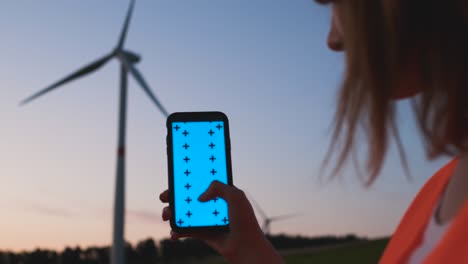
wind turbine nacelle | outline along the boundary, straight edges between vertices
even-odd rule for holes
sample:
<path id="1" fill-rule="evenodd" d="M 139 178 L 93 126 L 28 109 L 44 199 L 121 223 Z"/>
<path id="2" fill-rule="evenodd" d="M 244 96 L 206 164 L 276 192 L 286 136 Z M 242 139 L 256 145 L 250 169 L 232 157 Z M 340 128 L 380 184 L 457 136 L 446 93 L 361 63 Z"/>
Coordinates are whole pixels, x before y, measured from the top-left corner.
<path id="1" fill-rule="evenodd" d="M 141 56 L 135 53 L 128 51 L 122 51 L 123 55 L 132 63 L 137 63 L 141 60 Z"/>

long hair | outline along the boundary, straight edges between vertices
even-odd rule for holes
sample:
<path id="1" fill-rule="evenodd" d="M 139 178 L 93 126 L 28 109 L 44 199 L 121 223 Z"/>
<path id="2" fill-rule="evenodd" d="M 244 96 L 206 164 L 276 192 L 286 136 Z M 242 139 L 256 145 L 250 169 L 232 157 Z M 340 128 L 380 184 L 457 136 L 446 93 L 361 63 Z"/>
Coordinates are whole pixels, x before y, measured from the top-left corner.
<path id="1" fill-rule="evenodd" d="M 339 94 L 333 126 L 332 139 L 324 162 L 326 166 L 335 154 L 337 161 L 333 168 L 332 175 L 339 174 L 344 165 L 355 151 L 358 133 L 362 130 L 367 142 L 366 184 L 370 185 L 377 177 L 382 167 L 391 137 L 395 138 L 403 165 L 407 168 L 406 159 L 399 136 L 395 118 L 395 99 L 402 90 L 415 90 L 421 93 L 413 99 L 413 105 L 429 159 L 445 154 L 455 155 L 467 149 L 466 138 L 468 134 L 468 1 L 464 0 L 345 0 L 338 3 L 342 9 L 346 70 Z"/>

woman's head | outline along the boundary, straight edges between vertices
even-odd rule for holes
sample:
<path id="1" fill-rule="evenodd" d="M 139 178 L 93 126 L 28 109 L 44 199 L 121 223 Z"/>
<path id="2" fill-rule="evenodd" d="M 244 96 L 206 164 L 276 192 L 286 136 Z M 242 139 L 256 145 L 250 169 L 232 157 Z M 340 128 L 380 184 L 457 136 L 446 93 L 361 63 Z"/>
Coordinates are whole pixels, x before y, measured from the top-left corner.
<path id="1" fill-rule="evenodd" d="M 355 149 L 358 130 L 363 130 L 368 146 L 367 169 L 370 175 L 367 182 L 370 183 L 376 178 L 384 159 L 390 137 L 395 136 L 400 143 L 395 122 L 395 99 L 404 98 L 420 93 L 414 100 L 414 105 L 420 127 L 425 140 L 428 154 L 431 158 L 447 153 L 455 154 L 466 149 L 465 141 L 468 134 L 468 2 L 464 0 L 342 0 L 338 1 L 316 0 L 320 3 L 331 3 L 333 12 L 330 32 L 327 41 L 332 50 L 345 52 L 346 70 L 338 98 L 338 103 L 334 123 L 334 133 L 327 160 L 336 152 L 338 161 L 334 173 L 338 173 L 341 168 Z M 400 154 L 404 160 L 403 151 L 399 143 Z"/>

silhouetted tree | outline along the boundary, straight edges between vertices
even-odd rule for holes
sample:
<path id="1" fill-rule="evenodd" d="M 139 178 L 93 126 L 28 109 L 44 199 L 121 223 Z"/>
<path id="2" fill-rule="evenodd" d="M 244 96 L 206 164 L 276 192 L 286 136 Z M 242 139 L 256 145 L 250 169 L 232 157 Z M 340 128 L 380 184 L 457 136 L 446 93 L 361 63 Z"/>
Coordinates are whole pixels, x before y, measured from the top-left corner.
<path id="1" fill-rule="evenodd" d="M 110 261 L 109 257 L 110 251 L 109 247 L 91 247 L 86 249 L 82 252 L 82 260 L 84 260 L 85 261 L 81 263 L 90 264 L 106 264 L 110 263 Z"/>
<path id="2" fill-rule="evenodd" d="M 133 263 L 137 263 L 138 257 L 134 249 L 130 243 L 126 243 L 125 246 L 125 253 L 126 263 L 133 264 Z"/>
<path id="3" fill-rule="evenodd" d="M 161 250 L 162 259 L 165 261 L 177 259 L 197 258 L 201 258 L 209 256 L 212 256 L 217 254 L 213 249 L 200 240 L 194 239 L 189 238 L 189 239 L 174 241 L 166 239 L 167 240 L 162 240 L 160 244 Z"/>
<path id="4" fill-rule="evenodd" d="M 6 254 L 6 258 L 5 258 L 7 263 L 10 264 L 18 264 L 19 260 L 16 254 L 15 254 L 11 252 L 7 252 Z"/>
<path id="5" fill-rule="evenodd" d="M 102 264 L 106 264 L 110 263 L 110 247 L 100 247 L 102 248 L 98 248 L 98 250 L 99 258 Z"/>
<path id="6" fill-rule="evenodd" d="M 24 263 L 24 259 L 25 255 L 24 253 L 20 253 L 16 254 L 12 252 L 10 252 L 7 254 L 8 264 L 22 264 Z"/>
<path id="7" fill-rule="evenodd" d="M 198 239 L 189 238 L 182 241 L 182 247 L 180 250 L 183 252 L 187 252 L 187 257 L 203 258 L 208 256 L 212 256 L 217 254 L 215 251 L 204 242 Z"/>
<path id="8" fill-rule="evenodd" d="M 24 264 L 56 264 L 58 260 L 57 255 L 57 253 L 52 251 L 46 250 L 37 249 L 29 254 L 25 254 Z"/>
<path id="9" fill-rule="evenodd" d="M 164 239 L 160 241 L 160 245 L 161 255 L 164 262 L 169 261 L 176 258 L 178 256 L 177 253 L 178 250 L 176 249 L 180 248 L 179 244 L 182 243 L 178 240 L 176 240 Z"/>
<path id="10" fill-rule="evenodd" d="M 159 254 L 157 245 L 153 239 L 147 239 L 140 242 L 134 247 L 127 242 L 125 247 L 126 259 L 128 264 L 153 264 L 157 263 L 161 260 L 166 261 L 183 261 L 184 259 L 203 258 L 218 254 L 202 241 L 190 238 L 176 241 L 167 239 L 160 241 Z M 60 254 L 53 251 L 37 249 L 31 252 L 23 252 L 19 253 L 7 252 L 0 252 L 0 264 L 110 264 L 110 247 L 91 247 L 81 250 L 79 247 L 75 248 L 66 247 Z M 278 250 L 297 248 L 327 246 L 360 241 L 366 241 L 366 239 L 360 238 L 355 235 L 351 234 L 344 236 L 328 236 L 314 237 L 292 236 L 281 234 L 267 237 Z"/>
<path id="11" fill-rule="evenodd" d="M 147 239 L 138 243 L 135 250 L 138 257 L 138 261 L 135 263 L 140 264 L 150 264 L 157 263 L 158 261 L 158 250 L 156 245 L 153 239 Z"/>
<path id="12" fill-rule="evenodd" d="M 96 248 L 94 247 L 91 247 L 87 248 L 82 251 L 82 259 L 84 264 L 100 264 L 99 262 L 99 258 L 97 253 L 94 249 Z"/>
<path id="13" fill-rule="evenodd" d="M 347 235 L 342 239 L 347 242 L 362 240 L 368 240 L 363 238 L 359 238 L 355 235 L 353 234 L 349 234 Z"/>
<path id="14" fill-rule="evenodd" d="M 74 249 L 67 247 L 65 249 L 60 256 L 60 260 L 59 263 L 62 264 L 81 264 L 81 249 L 78 247 Z"/>
<path id="15" fill-rule="evenodd" d="M 276 249 L 290 249 L 294 248 L 315 247 L 335 245 L 352 242 L 360 241 L 361 239 L 354 235 L 348 235 L 343 237 L 331 236 L 312 237 L 312 238 L 308 237 L 296 236 L 294 237 L 282 234 L 278 235 L 272 236 L 267 237 Z"/>

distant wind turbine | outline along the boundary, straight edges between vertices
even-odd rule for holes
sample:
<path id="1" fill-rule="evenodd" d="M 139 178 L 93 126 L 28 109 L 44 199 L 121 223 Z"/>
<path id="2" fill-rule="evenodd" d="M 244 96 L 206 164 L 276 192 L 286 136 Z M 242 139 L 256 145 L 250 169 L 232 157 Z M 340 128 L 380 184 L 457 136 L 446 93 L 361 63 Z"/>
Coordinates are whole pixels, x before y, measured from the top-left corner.
<path id="1" fill-rule="evenodd" d="M 21 101 L 20 105 L 26 104 L 48 93 L 65 84 L 95 71 L 100 68 L 112 58 L 118 59 L 121 65 L 120 70 L 120 100 L 119 117 L 118 138 L 117 161 L 114 212 L 113 240 L 111 256 L 111 264 L 125 264 L 124 248 L 125 244 L 124 240 L 125 198 L 125 142 L 126 120 L 127 96 L 127 74 L 131 74 L 143 90 L 156 105 L 166 118 L 169 114 L 152 91 L 140 73 L 134 66 L 142 57 L 123 48 L 135 2 L 135 0 L 131 0 L 120 37 L 117 45 L 110 53 L 78 70 L 44 89 Z"/>
<path id="2" fill-rule="evenodd" d="M 270 235 L 271 230 L 270 227 L 271 223 L 276 221 L 289 219 L 300 215 L 296 214 L 292 214 L 269 217 L 267 215 L 262 209 L 256 201 L 251 197 L 250 201 L 251 200 L 254 207 L 260 214 L 263 220 L 263 222 L 262 229 L 265 235 Z"/>

